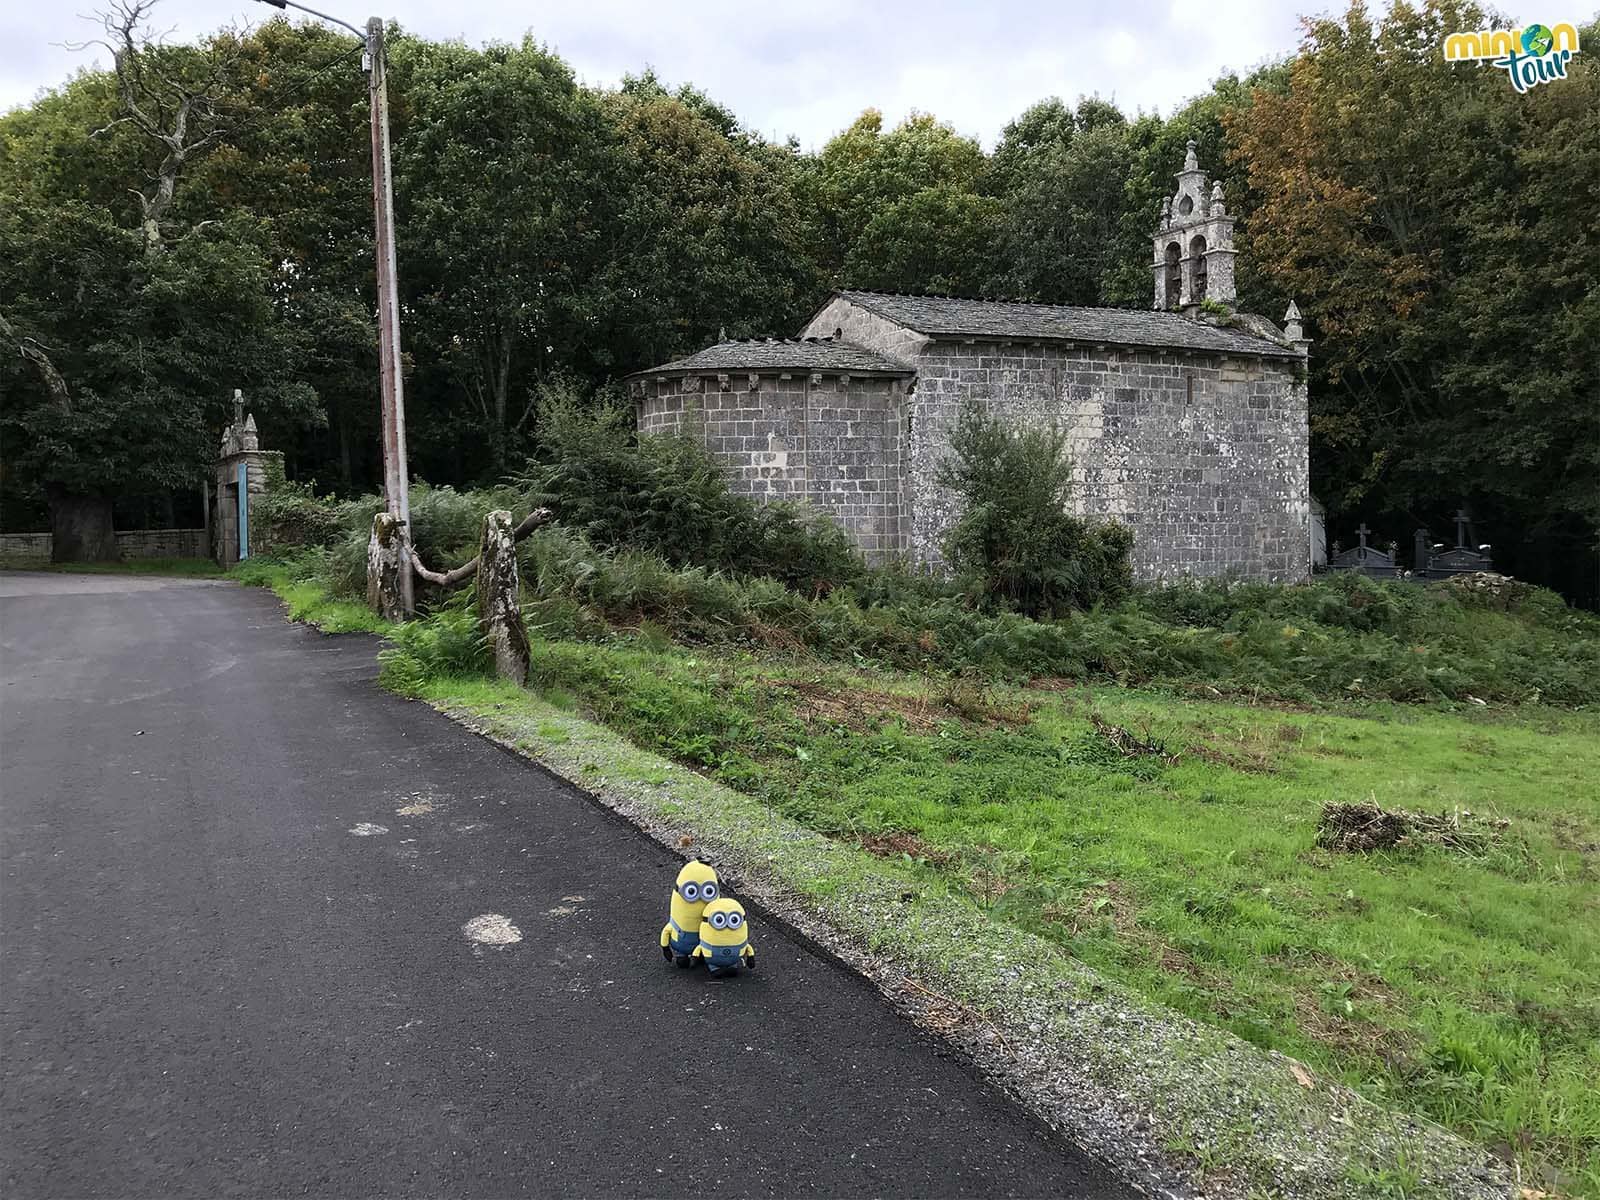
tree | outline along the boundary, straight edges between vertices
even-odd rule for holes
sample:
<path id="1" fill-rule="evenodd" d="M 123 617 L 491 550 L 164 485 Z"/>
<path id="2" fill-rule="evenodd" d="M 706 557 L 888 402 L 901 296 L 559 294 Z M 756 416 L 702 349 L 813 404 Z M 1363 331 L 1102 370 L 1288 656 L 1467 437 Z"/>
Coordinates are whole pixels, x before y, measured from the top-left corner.
<path id="1" fill-rule="evenodd" d="M 242 37 L 218 101 L 230 120 L 216 146 L 189 172 L 188 189 L 196 207 L 250 211 L 265 242 L 274 313 L 298 338 L 294 375 L 315 391 L 326 420 L 290 420 L 259 413 L 264 443 L 285 451 L 290 476 L 315 476 L 351 495 L 381 480 L 371 164 L 366 77 L 360 66 L 364 41 L 316 21 L 295 25 L 281 18 L 268 21 Z M 392 85 L 401 74 L 397 65 L 391 72 Z"/>
<path id="2" fill-rule="evenodd" d="M 1574 589 L 1594 577 L 1593 537 L 1600 511 L 1600 433 L 1594 400 L 1600 315 L 1594 296 L 1600 239 L 1582 183 L 1600 173 L 1600 73 L 1586 55 L 1574 58 L 1567 78 L 1519 96 L 1498 70 L 1440 67 L 1439 49 L 1447 33 L 1484 26 L 1482 11 L 1453 0 L 1430 0 L 1419 7 L 1394 2 L 1379 25 L 1357 4 L 1342 19 L 1315 21 L 1281 91 L 1256 90 L 1252 103 L 1227 117 L 1227 130 L 1257 201 L 1245 249 L 1280 292 L 1298 297 L 1318 338 L 1312 360 L 1313 469 L 1333 513 L 1387 514 L 1393 524 L 1437 523 L 1464 502 L 1500 528 L 1495 555 L 1503 565 Z"/>
<path id="3" fill-rule="evenodd" d="M 947 184 L 922 189 L 888 204 L 869 219 L 844 262 L 843 278 L 855 286 L 890 292 L 928 292 L 940 294 L 980 294 L 994 262 L 997 204 L 992 198 Z"/>
<path id="4" fill-rule="evenodd" d="M 1093 98 L 1080 100 L 1075 114 L 1056 99 L 1036 105 L 1006 129 L 994 156 L 992 175 L 1001 207 L 999 243 L 1001 268 L 993 276 L 992 290 L 1040 301 L 1087 305 L 1101 304 L 1110 276 L 1124 259 L 1126 248 L 1119 240 L 1127 201 L 1126 184 L 1132 162 L 1126 121 L 1113 105 Z"/>
<path id="5" fill-rule="evenodd" d="M 288 381 L 288 339 L 274 321 L 261 247 L 247 215 L 199 221 L 186 209 L 179 185 L 186 169 L 221 136 L 213 90 L 235 47 L 228 34 L 199 49 L 160 47 L 141 33 L 148 2 L 115 7 L 104 19 L 117 61 L 113 78 L 88 76 L 33 108 L 0 119 L 0 264 L 0 427 L 5 433 L 6 469 L 39 484 L 49 508 L 56 561 L 116 558 L 112 502 L 124 492 L 197 485 L 233 387 L 249 387 L 258 401 L 310 412 L 314 399 L 306 387 Z M 65 145 L 72 172 L 61 168 L 56 147 Z"/>
<path id="6" fill-rule="evenodd" d="M 729 336 L 760 336 L 783 330 L 819 298 L 819 272 L 809 249 L 812 231 L 796 199 L 800 159 L 794 145 L 775 145 L 738 126 L 727 112 L 691 88 L 669 94 L 648 74 L 604 98 L 607 117 L 620 142 L 624 187 L 589 294 L 594 318 L 576 366 L 594 378 L 650 366 L 700 347 L 723 331 Z"/>
<path id="7" fill-rule="evenodd" d="M 534 383 L 569 362 L 573 347 L 584 335 L 583 283 L 590 277 L 619 184 L 613 135 L 593 97 L 579 89 L 567 65 L 527 38 L 518 45 L 491 45 L 479 51 L 457 43 L 405 42 L 398 55 L 396 198 L 402 285 L 412 300 L 407 340 L 422 377 L 422 391 L 436 393 L 449 413 L 467 412 L 486 454 L 478 460 L 492 475 L 504 474 L 511 449 L 525 445 L 533 410 Z"/>
<path id="8" fill-rule="evenodd" d="M 890 290 L 980 293 L 989 275 L 998 205 L 981 190 L 986 161 L 979 145 L 927 114 L 916 114 L 885 135 L 880 112 L 871 109 L 825 146 L 806 182 L 806 195 L 823 241 L 820 265 L 835 284 Z"/>

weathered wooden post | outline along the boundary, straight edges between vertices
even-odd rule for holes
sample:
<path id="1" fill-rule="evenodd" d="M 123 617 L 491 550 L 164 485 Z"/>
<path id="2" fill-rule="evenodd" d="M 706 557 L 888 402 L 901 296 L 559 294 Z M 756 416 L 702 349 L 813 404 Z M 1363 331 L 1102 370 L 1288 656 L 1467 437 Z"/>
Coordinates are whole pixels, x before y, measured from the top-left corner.
<path id="1" fill-rule="evenodd" d="M 516 553 L 516 539 L 509 511 L 495 510 L 486 515 L 482 531 L 476 578 L 476 588 L 480 630 L 492 654 L 496 675 L 520 685 L 526 684 L 531 653 L 527 631 L 520 609 L 520 581 Z"/>
<path id="2" fill-rule="evenodd" d="M 395 513 L 381 511 L 375 515 L 368 548 L 367 577 L 367 601 L 369 606 L 387 621 L 402 621 L 410 616 L 408 602 L 412 564 L 412 557 L 407 535 L 407 526 Z"/>

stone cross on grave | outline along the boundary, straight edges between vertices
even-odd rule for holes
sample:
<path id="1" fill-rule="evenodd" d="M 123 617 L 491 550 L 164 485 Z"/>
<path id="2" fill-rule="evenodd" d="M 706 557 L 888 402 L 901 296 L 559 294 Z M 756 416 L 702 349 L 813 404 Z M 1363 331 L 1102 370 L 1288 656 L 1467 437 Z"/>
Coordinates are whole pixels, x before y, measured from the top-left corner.
<path id="1" fill-rule="evenodd" d="M 1454 518 L 1456 525 L 1456 548 L 1462 548 L 1467 547 L 1470 527 L 1470 518 L 1464 508 L 1459 508 Z"/>
<path id="2" fill-rule="evenodd" d="M 1363 522 L 1358 528 L 1357 532 L 1359 537 L 1360 549 L 1364 558 L 1367 548 L 1367 536 L 1371 531 Z"/>

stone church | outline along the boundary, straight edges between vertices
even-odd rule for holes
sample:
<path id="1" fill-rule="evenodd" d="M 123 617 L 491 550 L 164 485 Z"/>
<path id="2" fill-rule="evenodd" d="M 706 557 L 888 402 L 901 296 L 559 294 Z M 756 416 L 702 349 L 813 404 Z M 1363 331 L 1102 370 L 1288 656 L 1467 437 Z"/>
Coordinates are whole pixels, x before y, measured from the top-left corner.
<path id="1" fill-rule="evenodd" d="M 973 400 L 1019 425 L 1054 426 L 1067 432 L 1075 482 L 1069 503 L 1080 515 L 1122 522 L 1134 531 L 1133 567 L 1141 581 L 1214 576 L 1290 582 L 1308 575 L 1311 551 L 1306 366 L 1309 345 L 1292 304 L 1281 328 L 1262 317 L 1234 313 L 1233 227 L 1220 182 L 1209 186 L 1191 144 L 1173 196 L 1164 202 L 1153 244 L 1154 312 L 843 290 L 835 294 L 793 339 L 727 341 L 629 377 L 640 432 L 686 434 L 701 440 L 726 466 L 736 489 L 761 500 L 804 500 L 832 515 L 872 561 L 902 556 L 919 565 L 939 566 L 941 541 L 956 513 L 955 498 L 935 481 L 938 466 L 948 453 L 947 435 L 964 404 Z"/>

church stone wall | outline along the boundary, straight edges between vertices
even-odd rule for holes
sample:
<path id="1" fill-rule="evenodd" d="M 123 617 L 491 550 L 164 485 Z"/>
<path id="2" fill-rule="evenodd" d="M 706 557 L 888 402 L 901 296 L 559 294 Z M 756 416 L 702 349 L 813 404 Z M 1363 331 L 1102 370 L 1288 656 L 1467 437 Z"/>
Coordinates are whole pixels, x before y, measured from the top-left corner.
<path id="1" fill-rule="evenodd" d="M 902 548 L 901 442 L 904 382 L 891 378 L 793 372 L 667 377 L 637 381 L 634 386 L 637 426 L 642 434 L 681 433 L 701 441 L 727 469 L 732 490 L 763 502 L 779 500 L 805 501 L 831 516 L 874 563 L 884 561 Z"/>
<path id="2" fill-rule="evenodd" d="M 955 498 L 935 483 L 935 474 L 961 406 L 970 397 L 1016 423 L 1066 429 L 1075 482 L 1072 507 L 1083 515 L 1122 522 L 1134 531 L 1133 567 L 1139 580 L 1232 576 L 1281 581 L 1302 579 L 1309 569 L 1309 473 L 1305 382 L 1296 362 L 1175 355 L 1108 348 L 1064 348 L 1047 343 L 933 342 L 918 357 L 907 450 L 907 551 L 916 562 L 939 565 L 941 539 L 956 515 Z"/>

